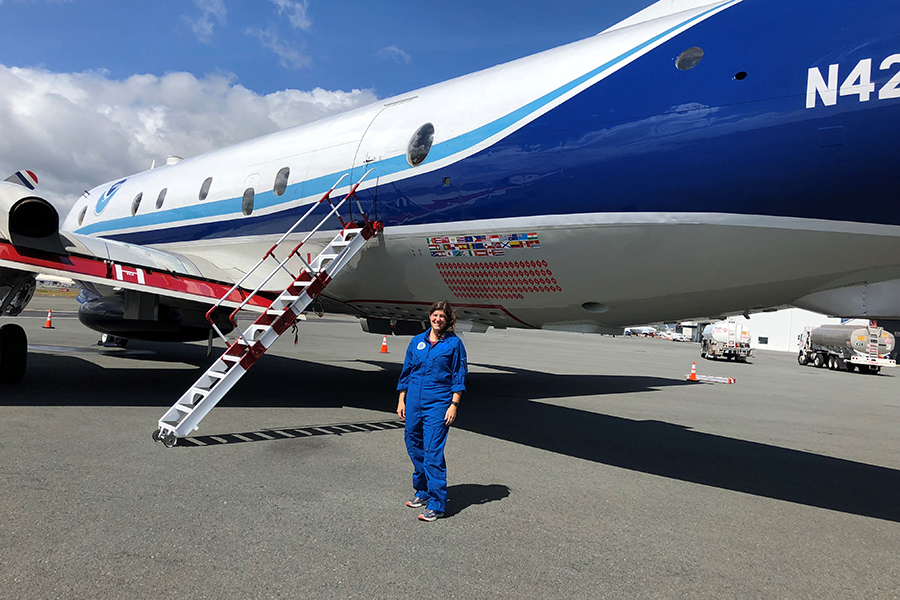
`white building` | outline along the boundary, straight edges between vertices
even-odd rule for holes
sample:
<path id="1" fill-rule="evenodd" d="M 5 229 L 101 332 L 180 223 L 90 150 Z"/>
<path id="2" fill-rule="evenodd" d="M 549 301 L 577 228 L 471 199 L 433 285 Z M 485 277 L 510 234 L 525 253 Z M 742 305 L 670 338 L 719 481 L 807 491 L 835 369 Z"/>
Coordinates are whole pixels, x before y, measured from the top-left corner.
<path id="1" fill-rule="evenodd" d="M 735 316 L 728 319 L 746 323 L 750 331 L 752 348 L 765 349 L 792 352 L 799 352 L 799 337 L 806 327 L 815 327 L 825 324 L 841 324 L 843 319 L 831 317 L 805 310 L 793 308 L 770 312 L 751 314 L 749 320 L 742 316 Z M 868 321 L 863 319 L 855 319 L 846 322 L 850 324 L 868 325 Z"/>

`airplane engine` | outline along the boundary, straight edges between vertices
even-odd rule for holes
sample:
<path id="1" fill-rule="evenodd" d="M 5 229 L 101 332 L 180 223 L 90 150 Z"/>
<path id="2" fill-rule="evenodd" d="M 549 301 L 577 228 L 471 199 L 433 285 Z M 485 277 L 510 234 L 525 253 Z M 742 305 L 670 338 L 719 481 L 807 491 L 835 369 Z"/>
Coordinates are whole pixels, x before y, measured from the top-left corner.
<path id="1" fill-rule="evenodd" d="M 159 341 L 181 342 L 207 340 L 211 327 L 205 316 L 208 307 L 193 303 L 162 302 L 158 295 L 127 290 L 123 293 L 95 297 L 84 302 L 79 309 L 78 315 L 80 322 L 90 329 L 120 338 Z M 229 310 L 223 309 L 214 313 L 214 321 L 224 335 L 235 329 L 228 319 Z"/>
<path id="2" fill-rule="evenodd" d="M 59 234 L 59 216 L 55 207 L 47 201 L 35 195 L 28 189 L 16 184 L 0 181 L 0 239 L 8 240 L 18 249 L 27 249 L 61 254 L 65 254 Z"/>

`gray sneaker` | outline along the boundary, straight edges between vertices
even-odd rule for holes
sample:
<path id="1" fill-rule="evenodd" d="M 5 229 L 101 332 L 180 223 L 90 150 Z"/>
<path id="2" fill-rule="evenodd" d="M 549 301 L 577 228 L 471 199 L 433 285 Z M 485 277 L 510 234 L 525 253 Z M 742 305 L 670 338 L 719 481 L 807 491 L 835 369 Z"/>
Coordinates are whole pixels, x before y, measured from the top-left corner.
<path id="1" fill-rule="evenodd" d="M 434 510 L 426 508 L 422 513 L 418 515 L 418 518 L 423 521 L 430 522 L 434 521 L 438 518 L 443 516 L 445 514 L 442 512 L 438 512 Z"/>
<path id="2" fill-rule="evenodd" d="M 406 506 L 413 508 L 419 508 L 427 504 L 426 500 L 418 496 L 414 496 L 414 497 L 406 502 Z"/>

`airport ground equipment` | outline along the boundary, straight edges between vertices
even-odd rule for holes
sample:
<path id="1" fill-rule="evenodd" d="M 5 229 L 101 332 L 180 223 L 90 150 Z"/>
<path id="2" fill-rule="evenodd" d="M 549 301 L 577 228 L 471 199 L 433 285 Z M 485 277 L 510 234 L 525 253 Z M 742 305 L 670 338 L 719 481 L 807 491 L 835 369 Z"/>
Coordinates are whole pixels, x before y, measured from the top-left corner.
<path id="1" fill-rule="evenodd" d="M 345 175 L 291 227 L 265 255 L 206 315 L 215 332 L 229 345 L 221 357 L 215 361 L 160 419 L 152 437 L 167 447 L 175 446 L 178 439 L 186 436 L 197 428 L 198 424 L 284 332 L 292 327 L 306 308 L 315 300 L 328 284 L 364 245 L 381 230 L 381 223 L 368 220 L 356 197 L 357 188 L 371 171 L 371 169 L 353 186 L 348 194 L 335 206 L 331 203 L 330 195 L 343 179 Z M 235 319 L 238 312 L 280 271 L 287 271 L 293 280 L 289 286 L 274 299 L 266 310 L 233 341 L 229 341 L 213 321 L 212 313 L 258 269 L 271 257 L 278 263 L 269 274 L 230 315 L 231 324 L 237 325 Z M 283 260 L 277 260 L 274 253 L 286 238 L 298 228 L 324 200 L 331 205 L 331 210 Z M 308 263 L 298 251 L 331 217 L 337 217 L 344 227 L 316 257 Z M 363 223 L 345 222 L 337 212 L 349 198 L 355 199 L 363 219 Z M 286 263 L 297 259 L 302 266 L 296 277 L 288 268 Z"/>
<path id="2" fill-rule="evenodd" d="M 701 346 L 700 357 L 716 359 L 720 357 L 744 362 L 753 355 L 750 346 L 750 334 L 749 329 L 744 323 L 736 321 L 721 321 L 707 325 L 704 329 L 701 338 Z"/>
<path id="3" fill-rule="evenodd" d="M 801 335 L 801 344 L 797 361 L 801 365 L 811 365 L 821 368 L 826 366 L 833 370 L 859 371 L 861 373 L 878 373 L 882 367 L 895 367 L 897 362 L 889 357 L 895 345 L 895 336 L 879 327 L 867 327 L 855 325 L 825 325 L 815 328 L 807 328 Z"/>

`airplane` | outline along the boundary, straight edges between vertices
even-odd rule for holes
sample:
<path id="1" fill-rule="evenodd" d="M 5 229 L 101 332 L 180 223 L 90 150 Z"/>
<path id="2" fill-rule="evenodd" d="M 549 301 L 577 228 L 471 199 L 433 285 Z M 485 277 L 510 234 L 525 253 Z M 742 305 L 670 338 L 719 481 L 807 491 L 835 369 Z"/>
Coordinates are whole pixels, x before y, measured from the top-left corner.
<path id="1" fill-rule="evenodd" d="M 656 327 L 650 326 L 635 326 L 624 328 L 624 334 L 631 336 L 655 336 L 658 331 Z"/>
<path id="2" fill-rule="evenodd" d="M 239 144 L 118 178 L 85 192 L 63 220 L 22 174 L 0 184 L 0 314 L 16 316 L 32 298 L 35 272 L 76 279 L 85 289 L 79 317 L 89 328 L 123 338 L 178 341 L 206 339 L 214 328 L 229 330 L 226 308 L 265 312 L 273 296 L 292 282 L 282 268 L 269 281 L 252 270 L 260 260 L 275 261 L 271 248 L 307 210 L 326 220 L 321 230 L 305 224 L 288 236 L 289 244 L 307 237 L 307 259 L 326 246 L 344 224 L 361 220 L 372 235 L 341 274 L 314 290 L 314 309 L 352 314 L 373 334 L 422 332 L 427 308 L 436 299 L 447 298 L 476 330 L 510 327 L 619 334 L 628 324 L 698 319 L 792 306 L 848 317 L 900 318 L 900 212 L 896 142 L 900 137 L 900 33 L 894 25 L 900 12 L 894 1 L 801 3 L 770 0 L 661 0 L 593 37 Z M 9 323 L 0 330 L 0 381 L 21 380 L 28 346 L 21 328 Z M 339 213 L 329 210 L 331 195 L 349 198 Z"/>

